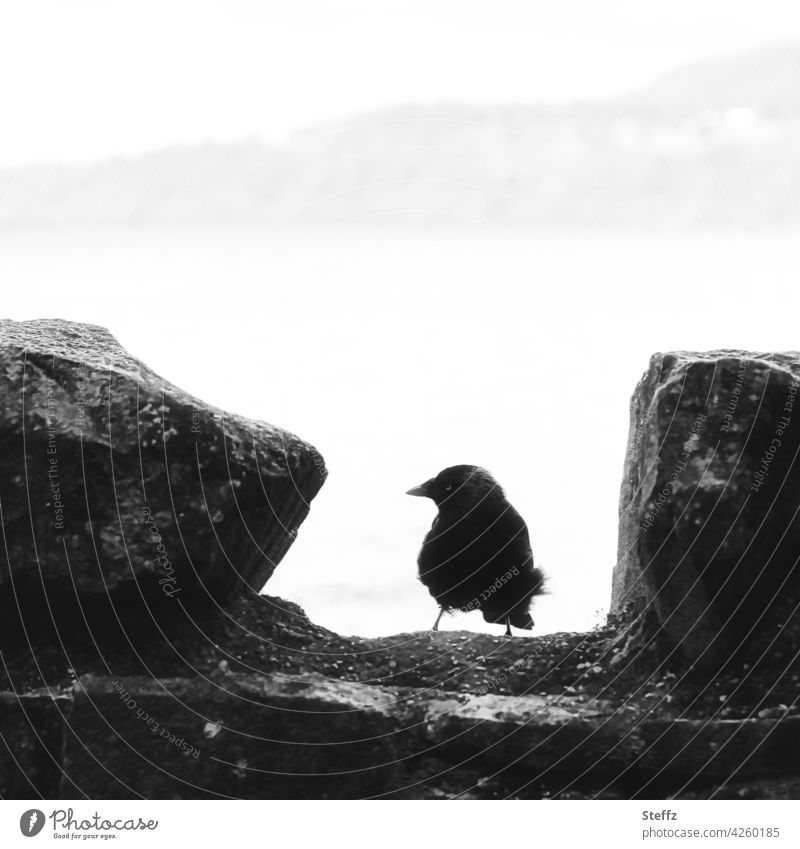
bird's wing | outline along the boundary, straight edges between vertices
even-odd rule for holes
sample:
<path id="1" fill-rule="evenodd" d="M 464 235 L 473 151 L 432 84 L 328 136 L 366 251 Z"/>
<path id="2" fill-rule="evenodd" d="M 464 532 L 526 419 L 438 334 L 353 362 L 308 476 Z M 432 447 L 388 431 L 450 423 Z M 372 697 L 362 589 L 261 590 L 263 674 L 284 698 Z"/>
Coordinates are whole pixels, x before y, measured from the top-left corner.
<path id="1" fill-rule="evenodd" d="M 516 565 L 521 566 L 533 559 L 527 525 L 521 516 L 513 506 L 506 501 L 500 511 L 494 511 L 491 523 L 488 527 L 485 536 L 493 541 L 494 554 L 501 558 L 516 561 Z"/>

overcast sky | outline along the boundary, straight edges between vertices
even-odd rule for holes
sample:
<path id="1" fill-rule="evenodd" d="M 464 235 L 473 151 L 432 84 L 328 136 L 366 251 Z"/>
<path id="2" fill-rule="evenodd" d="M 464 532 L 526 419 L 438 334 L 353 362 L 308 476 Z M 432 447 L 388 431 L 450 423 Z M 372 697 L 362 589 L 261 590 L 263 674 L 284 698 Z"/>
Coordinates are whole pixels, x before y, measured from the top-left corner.
<path id="1" fill-rule="evenodd" d="M 304 126 L 374 108 L 404 103 L 440 101 L 557 100 L 613 94 L 643 85 L 664 71 L 691 61 L 781 40 L 800 39 L 800 11 L 795 0 L 658 0 L 345 0 L 55 0 L 0 0 L 0 166 L 40 161 L 89 161 L 115 154 L 134 154 L 169 144 L 257 136 L 276 141 Z"/>

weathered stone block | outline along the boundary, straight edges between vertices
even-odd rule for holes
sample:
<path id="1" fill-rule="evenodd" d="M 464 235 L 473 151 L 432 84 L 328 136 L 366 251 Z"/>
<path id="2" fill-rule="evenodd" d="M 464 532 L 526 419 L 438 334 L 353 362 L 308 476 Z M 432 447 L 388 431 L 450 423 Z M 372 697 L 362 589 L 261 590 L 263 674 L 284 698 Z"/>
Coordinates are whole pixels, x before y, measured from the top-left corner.
<path id="1" fill-rule="evenodd" d="M 170 619 L 179 606 L 189 609 L 222 605 L 243 594 L 260 591 L 294 539 L 325 476 L 324 462 L 315 449 L 288 432 L 216 409 L 168 383 L 130 355 L 102 328 L 56 320 L 0 323 L 0 499 L 5 546 L 0 547 L 0 605 L 7 625 L 21 611 L 25 631 L 36 633 L 52 621 L 66 637 L 87 618 L 95 629 L 114 622 L 143 600 L 148 611 L 137 608 L 136 618 Z"/>
<path id="2" fill-rule="evenodd" d="M 712 673 L 743 651 L 771 653 L 771 659 L 790 658 L 800 644 L 797 611 L 800 600 L 800 400 L 800 353 L 757 354 L 740 351 L 655 354 L 631 401 L 631 426 L 621 494 L 619 552 L 614 576 L 611 613 L 629 622 L 638 615 L 652 617 L 639 642 L 656 641 L 663 653 L 681 656 L 685 663 Z"/>

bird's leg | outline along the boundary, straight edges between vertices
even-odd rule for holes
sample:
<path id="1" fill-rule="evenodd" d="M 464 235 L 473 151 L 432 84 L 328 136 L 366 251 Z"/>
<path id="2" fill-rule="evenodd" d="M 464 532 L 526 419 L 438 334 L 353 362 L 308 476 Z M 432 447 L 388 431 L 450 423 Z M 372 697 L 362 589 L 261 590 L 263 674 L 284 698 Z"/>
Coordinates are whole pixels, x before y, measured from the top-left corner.
<path id="1" fill-rule="evenodd" d="M 505 636 L 513 636 L 511 629 L 510 618 L 511 617 L 506 617 L 506 629 Z"/>
<path id="2" fill-rule="evenodd" d="M 444 608 L 440 608 L 438 617 L 437 618 L 432 628 L 433 631 L 438 631 L 439 629 L 439 623 L 442 617 L 444 610 Z"/>

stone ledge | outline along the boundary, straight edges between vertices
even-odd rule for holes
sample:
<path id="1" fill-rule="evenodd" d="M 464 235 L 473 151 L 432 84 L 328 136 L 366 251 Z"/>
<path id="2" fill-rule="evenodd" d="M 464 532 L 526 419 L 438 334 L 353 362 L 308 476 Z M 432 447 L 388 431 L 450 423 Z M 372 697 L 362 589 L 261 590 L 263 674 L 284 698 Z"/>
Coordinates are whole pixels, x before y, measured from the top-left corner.
<path id="1" fill-rule="evenodd" d="M 1 727 L 15 731 L 7 743 L 4 798 L 30 797 L 32 787 L 48 797 L 133 798 L 355 798 L 396 795 L 412 778 L 426 774 L 420 763 L 435 761 L 450 783 L 471 763 L 479 778 L 511 770 L 519 786 L 535 780 L 573 789 L 600 784 L 612 796 L 614 784 L 625 778 L 674 790 L 691 784 L 793 777 L 800 752 L 800 717 L 701 721 L 647 712 L 640 706 L 602 701 L 588 704 L 579 698 L 459 694 L 404 687 L 378 687 L 314 675 L 283 680 L 263 676 L 226 673 L 204 679 L 82 676 L 69 696 L 0 694 Z"/>

